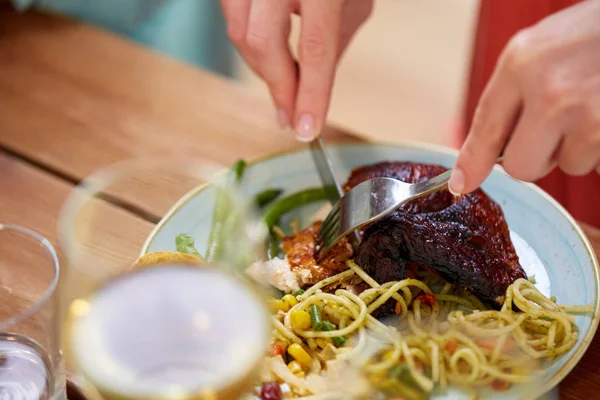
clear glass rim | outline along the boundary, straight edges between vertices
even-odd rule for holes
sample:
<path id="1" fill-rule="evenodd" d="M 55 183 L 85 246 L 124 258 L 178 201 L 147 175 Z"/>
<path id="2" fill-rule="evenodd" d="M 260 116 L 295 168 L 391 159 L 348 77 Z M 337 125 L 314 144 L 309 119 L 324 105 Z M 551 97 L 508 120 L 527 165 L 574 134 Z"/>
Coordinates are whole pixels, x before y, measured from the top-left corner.
<path id="1" fill-rule="evenodd" d="M 37 241 L 46 251 L 49 255 L 54 268 L 54 277 L 44 292 L 37 301 L 21 313 L 6 319 L 0 321 L 0 330 L 14 326 L 38 312 L 49 300 L 55 292 L 58 285 L 60 274 L 60 267 L 58 257 L 54 247 L 48 239 L 34 231 L 28 228 L 18 225 L 12 224 L 0 223 L 0 232 L 5 231 L 12 231 L 17 232 Z"/>
<path id="2" fill-rule="evenodd" d="M 208 160 L 201 160 L 185 155 L 178 157 L 168 155 L 150 158 L 135 157 L 121 160 L 101 168 L 87 176 L 72 190 L 61 208 L 58 218 L 58 244 L 62 252 L 67 270 L 77 269 L 79 247 L 81 243 L 77 238 L 75 225 L 78 215 L 88 202 L 92 200 L 103 200 L 101 195 L 116 182 L 131 178 L 143 171 L 151 171 L 156 168 L 169 167 L 176 166 L 181 167 L 181 174 L 190 177 L 202 179 L 202 184 L 211 183 L 226 173 L 227 168 L 215 162 Z M 86 275 L 97 278 L 94 271 L 85 270 Z"/>

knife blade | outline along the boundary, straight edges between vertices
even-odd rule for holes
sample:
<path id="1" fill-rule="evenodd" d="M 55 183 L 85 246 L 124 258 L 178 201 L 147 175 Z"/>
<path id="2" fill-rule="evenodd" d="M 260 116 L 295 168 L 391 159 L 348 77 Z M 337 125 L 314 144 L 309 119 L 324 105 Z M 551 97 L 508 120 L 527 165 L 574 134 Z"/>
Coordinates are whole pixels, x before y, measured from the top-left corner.
<path id="1" fill-rule="evenodd" d="M 334 176 L 331 162 L 328 157 L 321 138 L 318 138 L 309 143 L 309 144 L 314 162 L 324 188 L 326 196 L 332 205 L 336 203 L 344 194 L 341 187 Z"/>
<path id="2" fill-rule="evenodd" d="M 319 137 L 309 143 L 309 145 L 314 162 L 322 183 L 326 195 L 332 206 L 344 195 L 343 189 L 336 179 L 333 170 L 332 164 L 328 156 L 322 139 Z M 360 237 L 357 231 L 354 231 L 349 237 L 350 242 L 354 250 L 357 249 Z"/>

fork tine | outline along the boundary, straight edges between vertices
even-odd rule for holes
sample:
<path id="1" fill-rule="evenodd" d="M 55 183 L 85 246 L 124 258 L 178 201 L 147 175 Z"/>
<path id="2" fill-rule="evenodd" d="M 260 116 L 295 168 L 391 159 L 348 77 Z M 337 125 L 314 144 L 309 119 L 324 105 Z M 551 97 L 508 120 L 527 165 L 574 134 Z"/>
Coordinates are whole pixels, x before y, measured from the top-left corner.
<path id="1" fill-rule="evenodd" d="M 328 215 L 321 225 L 319 232 L 322 236 L 322 234 L 330 229 L 332 224 L 334 224 L 340 217 L 341 208 L 337 205 L 336 205 Z"/>
<path id="2" fill-rule="evenodd" d="M 340 204 L 339 202 L 334 205 L 334 206 L 325 219 L 322 224 L 320 230 L 322 231 L 335 219 L 333 218 L 337 218 L 341 210 Z"/>
<path id="3" fill-rule="evenodd" d="M 336 243 L 338 238 L 338 229 L 333 229 L 323 240 L 322 251 L 326 251 Z"/>
<path id="4" fill-rule="evenodd" d="M 317 235 L 317 240 L 316 244 L 319 251 L 321 251 L 325 245 L 327 240 L 329 239 L 330 233 L 329 231 L 325 232 L 319 232 L 318 237 Z"/>
<path id="5" fill-rule="evenodd" d="M 336 219 L 331 221 L 330 225 L 325 230 L 321 231 L 320 230 L 320 235 L 324 242 L 326 238 L 327 238 L 334 234 L 339 230 L 340 224 L 340 218 L 336 218 Z"/>
<path id="6" fill-rule="evenodd" d="M 325 249 L 328 248 L 331 243 L 331 237 L 339 228 L 340 221 L 341 217 L 341 207 L 339 202 L 334 205 L 334 206 L 321 225 L 317 237 L 318 259 L 320 260 L 326 253 Z"/>
<path id="7" fill-rule="evenodd" d="M 332 246 L 336 242 L 339 229 L 339 224 L 336 229 L 332 229 L 324 235 L 321 236 L 317 243 L 317 262 L 320 262 L 328 252 L 328 251 Z"/>
<path id="8" fill-rule="evenodd" d="M 320 246 L 320 252 L 326 252 L 335 242 L 339 233 L 340 225 L 340 221 L 339 217 L 336 221 L 332 222 L 327 231 L 320 232 L 320 238 L 319 242 Z"/>

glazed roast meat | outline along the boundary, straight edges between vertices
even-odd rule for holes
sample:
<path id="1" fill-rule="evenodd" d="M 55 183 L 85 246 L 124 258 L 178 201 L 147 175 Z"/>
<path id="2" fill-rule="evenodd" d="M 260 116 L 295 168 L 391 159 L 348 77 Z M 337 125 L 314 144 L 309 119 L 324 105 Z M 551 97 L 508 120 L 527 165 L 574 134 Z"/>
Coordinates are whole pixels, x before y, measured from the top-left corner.
<path id="1" fill-rule="evenodd" d="M 481 190 L 455 197 L 446 189 L 408 203 L 389 216 L 367 227 L 355 258 L 357 263 L 380 284 L 406 278 L 408 265 L 415 263 L 431 271 L 447 281 L 465 289 L 492 307 L 499 308 L 503 303 L 507 287 L 519 278 L 527 278 L 510 239 L 509 230 L 500 207 Z M 446 170 L 443 166 L 402 162 L 384 162 L 354 170 L 345 187 L 345 191 L 372 177 L 389 177 L 412 183 L 423 181 L 435 176 Z M 381 309 L 380 315 L 390 313 L 390 304 Z"/>

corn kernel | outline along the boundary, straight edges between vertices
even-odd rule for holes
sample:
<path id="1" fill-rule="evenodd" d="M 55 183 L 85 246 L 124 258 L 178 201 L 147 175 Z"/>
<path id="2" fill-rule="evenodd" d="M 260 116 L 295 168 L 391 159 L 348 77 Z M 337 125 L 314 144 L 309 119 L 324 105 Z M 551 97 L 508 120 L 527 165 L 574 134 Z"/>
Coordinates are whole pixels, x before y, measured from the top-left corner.
<path id="1" fill-rule="evenodd" d="M 300 364 L 296 361 L 291 361 L 287 366 L 290 371 L 295 374 L 302 372 L 302 368 Z"/>
<path id="2" fill-rule="evenodd" d="M 289 304 L 281 300 L 274 299 L 270 299 L 269 301 L 269 305 L 271 309 L 272 312 L 276 313 L 277 311 L 281 311 L 286 312 L 290 310 Z"/>
<path id="3" fill-rule="evenodd" d="M 322 349 L 325 349 L 330 342 L 325 338 L 317 338 L 316 341 L 318 347 Z"/>
<path id="4" fill-rule="evenodd" d="M 290 345 L 288 349 L 288 354 L 291 356 L 302 365 L 307 366 L 312 366 L 312 360 L 311 356 L 307 353 L 301 345 L 295 343 Z"/>
<path id="5" fill-rule="evenodd" d="M 292 325 L 295 329 L 304 330 L 309 329 L 312 325 L 311 321 L 310 316 L 307 311 L 295 309 L 290 314 L 290 320 Z"/>
<path id="6" fill-rule="evenodd" d="M 284 296 L 283 297 L 281 300 L 289 305 L 289 308 L 291 308 L 297 304 L 298 304 L 298 301 L 295 296 L 288 294 Z"/>
<path id="7" fill-rule="evenodd" d="M 382 360 L 385 361 L 391 360 L 394 354 L 394 350 L 389 350 L 382 356 Z"/>

